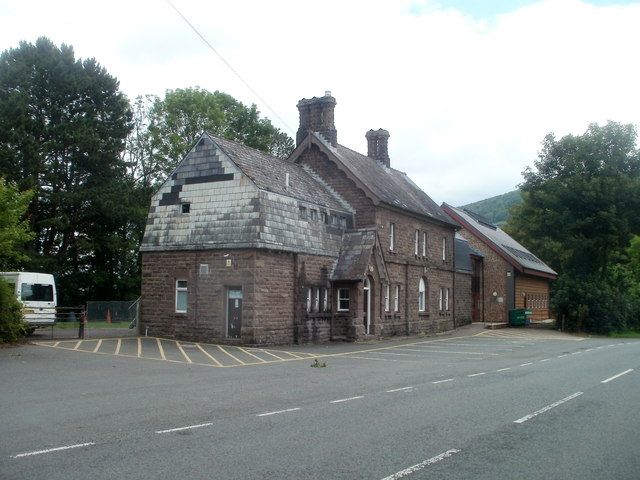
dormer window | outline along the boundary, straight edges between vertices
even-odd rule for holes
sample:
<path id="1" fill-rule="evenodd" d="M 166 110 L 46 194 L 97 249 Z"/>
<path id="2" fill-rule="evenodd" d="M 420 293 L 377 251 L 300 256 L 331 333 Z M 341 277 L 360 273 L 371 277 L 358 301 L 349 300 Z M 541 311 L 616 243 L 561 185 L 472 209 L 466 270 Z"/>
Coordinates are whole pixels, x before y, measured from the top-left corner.
<path id="1" fill-rule="evenodd" d="M 183 214 L 187 214 L 190 213 L 190 203 L 182 203 L 181 207 L 181 211 Z"/>

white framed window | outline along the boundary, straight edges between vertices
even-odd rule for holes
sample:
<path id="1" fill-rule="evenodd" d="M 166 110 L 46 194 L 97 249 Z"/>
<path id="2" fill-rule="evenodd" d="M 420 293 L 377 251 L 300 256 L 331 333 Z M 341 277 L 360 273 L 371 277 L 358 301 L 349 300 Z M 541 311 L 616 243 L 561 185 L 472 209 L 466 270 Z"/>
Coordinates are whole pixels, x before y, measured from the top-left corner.
<path id="1" fill-rule="evenodd" d="M 419 230 L 416 230 L 415 232 L 414 245 L 414 255 L 416 255 L 416 257 L 419 253 Z"/>
<path id="2" fill-rule="evenodd" d="M 421 278 L 419 282 L 419 286 L 418 305 L 419 311 L 422 312 L 426 311 L 426 286 L 424 278 Z"/>
<path id="3" fill-rule="evenodd" d="M 307 312 L 311 312 L 312 302 L 312 288 L 310 287 L 307 288 L 306 306 L 306 310 Z"/>
<path id="4" fill-rule="evenodd" d="M 440 288 L 439 291 L 439 301 L 438 299 L 439 305 L 439 310 L 442 311 L 443 309 L 444 295 L 443 288 Z"/>
<path id="5" fill-rule="evenodd" d="M 395 224 L 390 222 L 389 227 L 389 248 L 391 252 L 395 249 Z"/>
<path id="6" fill-rule="evenodd" d="M 323 287 L 322 292 L 322 310 L 323 312 L 327 312 L 329 311 L 328 294 L 328 289 Z"/>
<path id="7" fill-rule="evenodd" d="M 449 310 L 449 288 L 445 288 L 447 289 L 444 289 L 444 310 L 447 311 Z"/>
<path id="8" fill-rule="evenodd" d="M 388 285 L 385 285 L 385 300 L 384 298 L 385 304 L 385 310 L 387 313 L 390 309 L 390 285 L 386 284 Z"/>
<path id="9" fill-rule="evenodd" d="M 442 260 L 445 261 L 446 261 L 446 237 L 443 237 L 442 240 Z"/>
<path id="10" fill-rule="evenodd" d="M 348 288 L 338 288 L 337 308 L 338 312 L 344 312 L 349 311 L 349 302 L 350 292 Z"/>
<path id="11" fill-rule="evenodd" d="M 314 295 L 313 296 L 313 303 L 312 308 L 313 312 L 319 312 L 320 310 L 320 289 L 318 288 L 314 288 L 313 291 Z"/>
<path id="12" fill-rule="evenodd" d="M 187 313 L 188 293 L 188 284 L 187 280 L 177 279 L 175 286 L 175 313 Z"/>
<path id="13" fill-rule="evenodd" d="M 427 256 L 427 234 L 428 233 L 424 232 L 422 234 L 422 256 L 425 257 Z"/>
<path id="14" fill-rule="evenodd" d="M 399 285 L 397 285 L 395 286 L 394 297 L 394 311 L 397 312 L 399 311 L 399 292 L 400 288 Z"/>

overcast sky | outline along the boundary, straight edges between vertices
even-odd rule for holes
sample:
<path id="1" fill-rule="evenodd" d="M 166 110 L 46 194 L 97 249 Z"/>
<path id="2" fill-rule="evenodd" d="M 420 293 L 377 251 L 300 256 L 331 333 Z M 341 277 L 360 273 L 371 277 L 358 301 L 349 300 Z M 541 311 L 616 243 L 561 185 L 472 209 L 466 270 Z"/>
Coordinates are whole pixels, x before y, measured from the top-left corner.
<path id="1" fill-rule="evenodd" d="M 74 46 L 77 58 L 95 57 L 120 83 L 120 87 L 131 98 L 144 93 L 162 95 L 168 89 L 192 87 L 223 91 L 248 104 L 255 103 L 263 114 L 294 138 L 298 122 L 297 101 L 331 91 L 337 102 L 335 117 L 339 143 L 366 154 L 365 132 L 372 128 L 390 130 L 389 148 L 392 166 L 405 172 L 436 201 L 460 205 L 512 190 L 521 182 L 523 168 L 534 163 L 544 134 L 584 133 L 589 123 L 611 120 L 640 125 L 640 6 L 639 2 L 594 0 L 500 1 L 453 0 L 323 1 L 236 0 L 214 1 L 176 0 L 172 2 L 284 121 L 279 120 L 194 33 L 166 1 L 0 1 L 0 50 L 18 46 L 20 39 L 34 42 L 39 35 Z"/>

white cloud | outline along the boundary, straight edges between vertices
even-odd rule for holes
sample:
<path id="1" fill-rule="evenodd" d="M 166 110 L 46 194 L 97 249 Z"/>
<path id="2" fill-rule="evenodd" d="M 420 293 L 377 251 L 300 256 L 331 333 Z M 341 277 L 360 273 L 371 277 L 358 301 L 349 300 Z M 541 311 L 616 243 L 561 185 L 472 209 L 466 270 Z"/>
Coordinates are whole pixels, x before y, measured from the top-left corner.
<path id="1" fill-rule="evenodd" d="M 337 99 L 336 122 L 340 142 L 356 150 L 365 151 L 364 133 L 371 128 L 389 129 L 392 164 L 410 175 L 435 201 L 460 204 L 508 191 L 521 181 L 520 172 L 535 160 L 542 137 L 551 130 L 560 135 L 583 132 L 589 123 L 611 120 L 640 124 L 639 68 L 635 59 L 640 37 L 640 5 L 598 7 L 576 0 L 545 0 L 490 19 L 477 20 L 453 9 L 442 9 L 427 1 L 426 8 L 412 9 L 410 1 L 326 1 L 319 3 L 292 1 L 205 2 L 174 0 L 175 5 L 271 106 L 295 132 L 297 125 L 296 101 L 332 90 Z M 146 93 L 162 94 L 166 89 L 193 86 L 225 91 L 246 103 L 254 103 L 280 127 L 284 127 L 198 38 L 166 2 L 113 2 L 96 7 L 90 2 L 52 2 L 5 2 L 1 7 L 0 45 L 8 49 L 22 40 L 34 41 L 40 34 L 73 45 L 79 57 L 96 57 L 121 83 L 121 88 L 130 96 Z"/>

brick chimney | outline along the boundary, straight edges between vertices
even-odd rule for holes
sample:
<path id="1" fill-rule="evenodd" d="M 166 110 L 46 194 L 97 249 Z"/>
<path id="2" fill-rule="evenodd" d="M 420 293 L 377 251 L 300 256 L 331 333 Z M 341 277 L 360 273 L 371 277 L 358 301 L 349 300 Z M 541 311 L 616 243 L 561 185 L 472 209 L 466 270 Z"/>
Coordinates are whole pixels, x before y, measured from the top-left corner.
<path id="1" fill-rule="evenodd" d="M 299 128 L 297 132 L 296 145 L 300 144 L 309 131 L 318 132 L 333 146 L 337 146 L 337 132 L 334 123 L 334 110 L 336 102 L 330 91 L 326 91 L 324 96 L 319 98 L 303 99 L 298 102 L 297 106 L 299 110 L 300 120 Z"/>
<path id="2" fill-rule="evenodd" d="M 383 129 L 375 130 L 371 129 L 366 133 L 366 137 L 368 145 L 368 151 L 367 156 L 376 160 L 377 160 L 387 167 L 390 167 L 390 160 L 388 152 L 388 146 L 389 132 Z"/>

